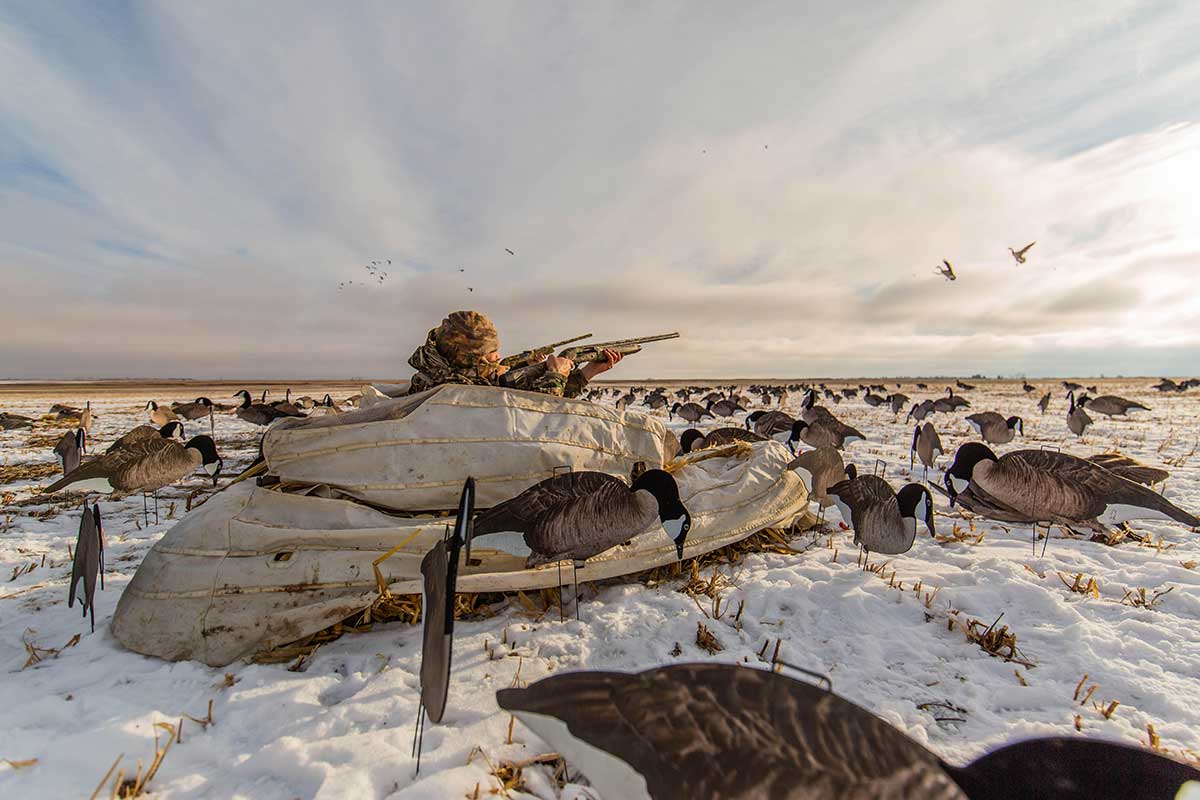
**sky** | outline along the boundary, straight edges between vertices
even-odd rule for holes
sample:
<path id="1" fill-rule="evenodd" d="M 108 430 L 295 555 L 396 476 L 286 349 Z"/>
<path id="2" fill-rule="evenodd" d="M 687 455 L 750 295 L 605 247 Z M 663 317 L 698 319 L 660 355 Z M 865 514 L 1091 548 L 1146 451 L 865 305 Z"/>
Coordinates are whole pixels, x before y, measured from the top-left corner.
<path id="1" fill-rule="evenodd" d="M 7 301 L 0 308 L 0 377 L 404 378 L 408 356 L 448 311 L 472 307 L 493 317 L 505 353 L 590 331 L 600 340 L 678 330 L 682 339 L 648 346 L 606 378 L 941 375 L 1194 375 L 1200 367 L 1200 7 L 1193 2 L 563 3 L 34 3 L 0 0 L 0 272 Z M 385 283 L 371 282 L 365 264 L 391 259 Z M 933 272 L 945 257 L 960 276 L 950 283 Z M 1037 240 L 1024 266 L 1007 251 Z"/>

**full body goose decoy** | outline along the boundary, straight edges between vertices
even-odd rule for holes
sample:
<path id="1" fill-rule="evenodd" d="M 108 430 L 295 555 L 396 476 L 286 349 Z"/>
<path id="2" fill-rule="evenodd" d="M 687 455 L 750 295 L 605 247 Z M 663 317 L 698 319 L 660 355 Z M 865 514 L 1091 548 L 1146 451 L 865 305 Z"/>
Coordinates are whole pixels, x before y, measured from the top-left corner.
<path id="1" fill-rule="evenodd" d="M 953 391 L 953 387 L 947 387 L 947 397 L 938 399 L 933 401 L 933 406 L 934 410 L 943 413 L 956 411 L 961 408 L 966 408 L 970 407 L 970 402 L 963 397 L 955 395 Z"/>
<path id="2" fill-rule="evenodd" d="M 929 416 L 935 413 L 934 401 L 927 399 L 920 403 L 914 404 L 906 417 L 906 422 L 910 419 L 914 419 L 918 422 L 924 421 Z"/>
<path id="3" fill-rule="evenodd" d="M 103 589 L 103 543 L 102 524 L 99 505 L 89 506 L 86 497 L 82 509 L 80 525 L 72 562 L 72 569 L 69 587 L 68 608 L 72 608 L 78 594 L 81 601 L 82 613 L 85 618 L 91 613 L 91 631 L 95 631 L 94 599 L 98 576 L 100 589 Z M 84 583 L 80 592 L 80 582 Z"/>
<path id="4" fill-rule="evenodd" d="M 996 412 L 988 411 L 967 415 L 966 420 L 976 433 L 982 437 L 988 444 L 1006 444 L 1012 441 L 1018 431 L 1023 435 L 1023 420 L 1017 416 L 1011 416 L 1006 419 Z"/>
<path id="5" fill-rule="evenodd" d="M 1043 415 L 1048 408 L 1051 401 L 1051 392 L 1047 391 L 1041 398 L 1038 403 L 1038 407 Z"/>
<path id="6" fill-rule="evenodd" d="M 178 419 L 178 414 L 169 408 L 160 408 L 158 404 L 153 400 L 149 400 L 145 408 L 150 411 L 150 422 L 160 427 Z"/>
<path id="7" fill-rule="evenodd" d="M 797 473 L 805 485 L 811 500 L 817 502 L 820 508 L 824 509 L 833 504 L 834 500 L 828 493 L 829 487 L 839 482 L 858 476 L 854 465 L 846 466 L 839 451 L 835 448 L 826 446 L 813 449 L 799 454 L 789 463 L 787 468 Z"/>
<path id="8" fill-rule="evenodd" d="M 172 403 L 171 410 L 179 417 L 188 421 L 193 421 L 211 415 L 214 407 L 212 401 L 206 397 L 200 397 L 190 403 Z"/>
<path id="9" fill-rule="evenodd" d="M 931 423 L 927 422 L 923 424 L 918 423 L 915 425 L 913 438 L 910 450 L 910 472 L 912 468 L 912 455 L 916 455 L 927 470 L 936 466 L 936 459 L 945 453 L 938 433 Z"/>
<path id="10" fill-rule="evenodd" d="M 888 402 L 887 398 L 868 391 L 863 397 L 864 402 L 869 406 L 874 408 L 884 405 Z"/>
<path id="11" fill-rule="evenodd" d="M 222 465 L 213 440 L 207 435 L 196 436 L 184 445 L 170 439 L 164 438 L 156 431 L 151 435 L 141 435 L 126 445 L 114 449 L 86 462 L 46 488 L 48 494 L 67 489 L 107 493 L 117 498 L 137 492 L 151 492 L 185 478 L 197 469 L 203 467 L 215 484 Z"/>
<path id="12" fill-rule="evenodd" d="M 976 388 L 974 385 L 968 384 L 959 379 L 956 379 L 956 387 L 962 390 L 966 391 L 970 391 Z"/>
<path id="13" fill-rule="evenodd" d="M 4 412 L 0 414 L 0 430 L 8 430 L 24 428 L 31 428 L 34 420 L 29 417 L 21 415 Z"/>
<path id="14" fill-rule="evenodd" d="M 1068 392 L 1069 407 L 1067 417 L 1067 425 L 1069 430 L 1076 436 L 1082 436 L 1086 430 L 1088 426 L 1092 425 L 1093 421 L 1083 408 L 1077 405 L 1075 401 L 1074 391 Z"/>
<path id="15" fill-rule="evenodd" d="M 264 403 L 253 403 L 249 392 L 243 389 L 236 393 L 233 397 L 241 397 L 243 402 L 235 411 L 237 417 L 248 423 L 261 426 L 270 425 L 274 420 L 285 417 L 300 417 L 304 416 L 301 412 L 292 413 Z"/>
<path id="16" fill-rule="evenodd" d="M 967 509 L 991 518 L 1010 522 L 1088 527 L 1098 531 L 1134 519 L 1170 519 L 1194 528 L 1200 525 L 1200 521 L 1146 486 L 1124 478 L 1094 462 L 1055 451 L 1031 450 L 1014 451 L 999 457 L 983 443 L 969 442 L 960 447 L 944 479 L 951 504 L 960 503 Z"/>
<path id="17" fill-rule="evenodd" d="M 54 447 L 55 454 L 59 457 L 64 476 L 69 473 L 80 465 L 82 456 L 86 449 L 86 433 L 82 427 L 73 431 L 65 432 Z"/>
<path id="18" fill-rule="evenodd" d="M 1032 392 L 1036 390 L 1036 387 L 1030 384 L 1026 381 L 1023 381 L 1022 390 L 1027 394 Z"/>
<path id="19" fill-rule="evenodd" d="M 1111 395 L 1103 395 L 1092 398 L 1080 398 L 1078 402 L 1079 406 L 1110 417 L 1115 416 L 1125 416 L 1134 410 L 1150 410 L 1146 405 Z"/>
<path id="20" fill-rule="evenodd" d="M 845 521 L 855 530 L 854 541 L 869 552 L 897 555 L 907 552 L 915 541 L 917 520 L 924 523 L 931 536 L 935 535 L 934 514 L 932 500 L 928 489 L 918 483 L 907 484 L 897 494 L 884 479 L 874 475 L 863 475 L 850 480 L 844 480 L 829 487 L 828 492 L 840 510 Z"/>
<path id="21" fill-rule="evenodd" d="M 1145 485 L 1150 486 L 1166 481 L 1171 475 L 1167 470 L 1146 465 L 1126 456 L 1116 453 L 1106 453 L 1089 456 L 1087 460 L 1102 467 L 1128 480 Z"/>
<path id="22" fill-rule="evenodd" d="M 516 496 L 475 516 L 474 537 L 505 533 L 521 535 L 529 552 L 527 567 L 569 559 L 577 564 L 629 540 L 658 523 L 674 543 L 680 561 L 692 519 L 681 501 L 675 479 L 665 470 L 652 469 L 643 473 L 629 486 L 618 478 L 604 473 L 586 471 L 567 473 L 543 480 Z"/>
<path id="23" fill-rule="evenodd" d="M 906 395 L 902 393 L 894 393 L 887 396 L 887 401 L 892 412 L 896 415 L 902 410 L 910 398 Z"/>
<path id="24" fill-rule="evenodd" d="M 1062 384 L 1063 388 L 1069 392 L 1073 392 L 1078 391 L 1084 389 L 1083 385 L 1079 384 L 1075 382 L 1067 381 L 1063 381 Z"/>
<path id="25" fill-rule="evenodd" d="M 705 449 L 721 447 L 739 441 L 751 443 L 766 441 L 767 438 L 748 430 L 734 427 L 717 428 L 707 433 L 702 433 L 695 429 L 687 429 L 680 437 L 680 453 L 684 454 Z"/>
<path id="26" fill-rule="evenodd" d="M 305 416 L 304 411 L 295 404 L 290 401 L 290 387 L 286 389 L 285 400 L 266 403 L 265 397 L 266 397 L 268 390 L 264 389 L 263 396 L 263 402 L 288 416 L 301 417 Z"/>
<path id="27" fill-rule="evenodd" d="M 726 399 L 722 399 L 717 401 L 708 403 L 707 409 L 710 414 L 721 417 L 730 417 L 734 416 L 738 413 L 743 413 L 748 410 L 743 407 L 735 400 Z"/>
<path id="28" fill-rule="evenodd" d="M 756 411 L 748 415 L 745 421 L 746 428 L 765 438 L 772 438 L 782 442 L 786 441 L 796 420 L 790 415 L 780 411 Z"/>
<path id="29" fill-rule="evenodd" d="M 1026 253 L 1036 244 L 1035 240 L 1019 250 L 1015 250 L 1010 247 L 1009 250 L 1018 265 L 1026 263 Z"/>
<path id="30" fill-rule="evenodd" d="M 815 448 L 819 447 L 830 446 L 840 450 L 853 442 L 865 440 L 865 436 L 858 430 L 831 417 L 811 424 L 802 419 L 795 421 L 786 443 L 795 452 L 801 442 Z"/>
<path id="31" fill-rule="evenodd" d="M 819 687 L 771 671 L 721 663 L 689 663 L 660 667 L 638 673 L 589 671 L 559 673 L 524 687 L 498 690 L 496 702 L 579 770 L 604 797 L 632 800 L 988 800 L 1053 797 L 1057 800 L 1105 800 L 1118 797 L 1175 800 L 1186 782 L 1200 780 L 1200 770 L 1140 748 L 1078 736 L 1032 739 L 1001 747 L 962 767 L 949 764 L 900 730 L 861 707 Z"/>
<path id="32" fill-rule="evenodd" d="M 696 423 L 705 416 L 716 418 L 705 407 L 693 402 L 687 402 L 685 403 L 675 403 L 670 409 L 668 413 L 669 418 L 675 415 L 679 415 L 683 419 L 691 423 Z"/>
<path id="33" fill-rule="evenodd" d="M 184 430 L 182 423 L 176 420 L 168 423 L 158 428 L 148 425 L 139 425 L 116 440 L 105 450 L 106 454 L 124 447 L 128 447 L 145 439 L 159 437 L 166 439 L 183 438 Z"/>

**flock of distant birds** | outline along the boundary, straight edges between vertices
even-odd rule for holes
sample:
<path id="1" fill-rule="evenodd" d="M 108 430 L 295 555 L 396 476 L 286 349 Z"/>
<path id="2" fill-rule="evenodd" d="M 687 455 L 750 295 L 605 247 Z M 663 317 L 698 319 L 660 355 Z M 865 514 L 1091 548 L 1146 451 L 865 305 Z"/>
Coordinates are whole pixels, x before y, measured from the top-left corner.
<path id="1" fill-rule="evenodd" d="M 948 260 L 943 259 L 942 264 L 934 268 L 934 274 L 939 275 L 949 281 L 953 281 L 957 280 L 957 275 L 953 266 Z M 1031 248 L 1037 243 L 1033 241 L 1021 249 L 1007 248 L 1018 266 L 1026 263 L 1026 255 Z"/>

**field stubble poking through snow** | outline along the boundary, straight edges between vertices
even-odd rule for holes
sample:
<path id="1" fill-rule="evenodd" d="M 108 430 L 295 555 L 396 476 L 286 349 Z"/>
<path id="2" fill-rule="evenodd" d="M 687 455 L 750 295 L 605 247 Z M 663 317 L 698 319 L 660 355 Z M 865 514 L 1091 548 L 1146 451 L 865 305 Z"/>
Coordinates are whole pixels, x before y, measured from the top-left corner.
<path id="1" fill-rule="evenodd" d="M 222 669 L 145 658 L 122 649 L 107 630 L 117 599 L 149 548 L 208 487 L 201 474 L 159 492 L 160 524 L 143 525 L 141 498 L 102 503 L 106 536 L 105 591 L 97 593 L 96 633 L 66 603 L 69 561 L 81 514 L 77 496 L 30 505 L 35 488 L 51 481 L 52 441 L 65 427 L 0 432 L 4 477 L 0 532 L 0 729 L 0 795 L 15 797 L 87 797 L 118 757 L 127 777 L 153 760 L 156 723 L 182 724 L 181 736 L 162 760 L 149 788 L 160 797 L 367 797 L 450 798 L 489 794 L 508 775 L 511 797 L 586 797 L 586 789 L 554 779 L 553 768 L 530 761 L 550 749 L 495 706 L 495 690 L 565 669 L 641 669 L 674 661 L 715 660 L 762 666 L 777 648 L 781 660 L 830 676 L 836 692 L 878 714 L 952 762 L 962 762 L 1013 738 L 1074 732 L 1146 745 L 1151 741 L 1178 757 L 1200 751 L 1200 534 L 1167 522 L 1134 522 L 1134 536 L 1114 547 L 1054 530 L 1046 550 L 1032 550 L 1029 529 L 964 518 L 936 493 L 938 541 L 921 531 L 910 553 L 862 565 L 834 507 L 828 510 L 827 530 L 795 536 L 796 555 L 765 553 L 699 571 L 705 581 L 717 570 L 720 601 L 680 592 L 687 575 L 655 584 L 613 581 L 585 588 L 580 621 L 558 622 L 557 612 L 536 618 L 516 598 L 489 618 L 460 621 L 456 628 L 454 671 L 444 724 L 426 726 L 421 774 L 414 779 L 410 748 L 418 697 L 420 626 L 388 624 L 327 643 L 294 672 L 285 664 L 238 664 Z M 1024 417 L 1025 435 L 996 451 L 1052 445 L 1079 456 L 1113 450 L 1172 471 L 1164 493 L 1193 514 L 1200 509 L 1200 393 L 1160 395 L 1141 382 L 1101 381 L 1100 391 L 1139 400 L 1153 409 L 1128 420 L 1101 417 L 1081 440 L 1067 432 L 1062 385 L 1044 417 L 1035 406 L 1048 381 L 1027 395 L 1017 382 L 978 382 L 970 410 L 932 416 L 950 458 L 960 443 L 975 439 L 964 415 L 986 409 Z M 868 437 L 848 447 L 845 457 L 866 473 L 881 458 L 894 488 L 907 481 L 912 425 L 857 398 L 829 408 Z M 0 410 L 39 418 L 53 402 L 93 406 L 96 450 L 146 419 L 144 391 L 0 395 Z M 229 477 L 252 460 L 261 431 L 228 413 L 216 415 L 216 439 Z M 907 381 L 902 390 L 916 400 L 944 395 L 944 381 L 920 391 Z M 156 390 L 159 402 L 194 399 L 195 389 Z M 793 392 L 783 409 L 797 414 L 801 394 Z M 206 420 L 188 424 L 189 435 L 208 431 Z M 526 764 L 518 776 L 502 764 Z M 320 398 L 325 386 L 300 391 Z M 338 399 L 355 390 L 333 386 Z"/>

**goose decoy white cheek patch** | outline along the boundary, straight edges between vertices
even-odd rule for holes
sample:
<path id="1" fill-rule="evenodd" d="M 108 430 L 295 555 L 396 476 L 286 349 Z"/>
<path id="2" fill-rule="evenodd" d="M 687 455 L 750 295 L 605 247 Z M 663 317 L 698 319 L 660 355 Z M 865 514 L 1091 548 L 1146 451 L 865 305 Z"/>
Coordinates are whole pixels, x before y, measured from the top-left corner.
<path id="1" fill-rule="evenodd" d="M 679 538 L 680 534 L 687 531 L 690 526 L 685 516 L 674 519 L 670 519 L 662 521 L 662 525 L 668 536 L 673 540 Z"/>

